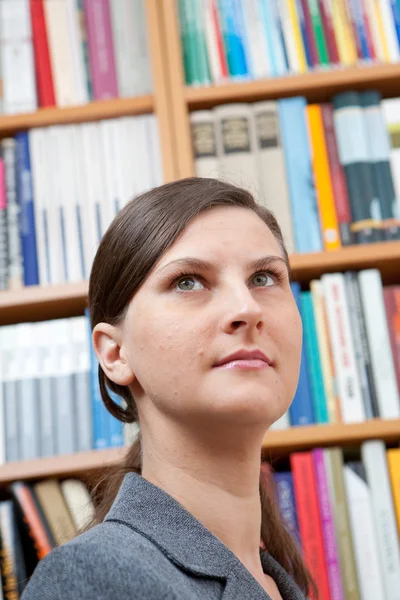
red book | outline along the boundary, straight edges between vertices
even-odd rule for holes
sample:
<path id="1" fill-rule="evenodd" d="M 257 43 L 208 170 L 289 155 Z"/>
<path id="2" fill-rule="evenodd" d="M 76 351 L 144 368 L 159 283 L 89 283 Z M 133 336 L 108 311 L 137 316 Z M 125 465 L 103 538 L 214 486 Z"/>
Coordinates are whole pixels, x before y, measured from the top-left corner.
<path id="1" fill-rule="evenodd" d="M 391 286 L 389 287 L 384 287 L 383 291 L 384 295 L 384 301 L 387 320 L 390 340 L 395 370 L 398 389 L 400 392 L 400 286 Z"/>
<path id="2" fill-rule="evenodd" d="M 319 507 L 317 485 L 312 452 L 299 452 L 291 454 L 290 462 L 293 479 L 296 504 L 300 535 L 304 559 L 316 585 L 318 592 L 318 600 L 331 600 L 326 560 L 323 537 L 321 516 Z M 312 600 L 317 600 L 312 595 Z"/>
<path id="3" fill-rule="evenodd" d="M 212 0 L 212 13 L 213 25 L 216 33 L 218 52 L 218 56 L 220 63 L 222 77 L 226 78 L 229 76 L 227 60 L 225 50 L 223 39 L 218 12 L 216 4 L 216 0 Z"/>
<path id="4" fill-rule="evenodd" d="M 340 163 L 334 126 L 333 113 L 333 108 L 331 104 L 326 103 L 321 105 L 322 109 L 322 117 L 330 171 L 336 211 L 342 245 L 351 245 L 353 242 L 350 227 L 352 218 L 345 176 L 343 167 Z"/>
<path id="5" fill-rule="evenodd" d="M 44 11 L 43 0 L 30 0 L 30 9 L 32 32 L 33 45 L 37 90 L 39 105 L 41 107 L 47 107 L 56 105 L 48 42 L 46 22 Z"/>
<path id="6" fill-rule="evenodd" d="M 374 49 L 372 34 L 368 18 L 367 6 L 366 5 L 366 0 L 361 0 L 363 21 L 365 29 L 366 36 L 369 55 L 372 59 L 376 59 L 375 47 Z"/>
<path id="7" fill-rule="evenodd" d="M 319 6 L 322 23 L 325 35 L 329 59 L 332 64 L 337 64 L 340 62 L 338 49 L 332 20 L 331 14 L 326 4 L 326 0 L 319 0 Z"/>

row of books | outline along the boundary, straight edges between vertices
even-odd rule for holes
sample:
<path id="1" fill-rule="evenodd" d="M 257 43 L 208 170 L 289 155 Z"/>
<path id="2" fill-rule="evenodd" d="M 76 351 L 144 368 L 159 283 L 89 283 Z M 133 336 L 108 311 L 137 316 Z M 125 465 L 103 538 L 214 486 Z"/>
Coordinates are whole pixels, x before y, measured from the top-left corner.
<path id="1" fill-rule="evenodd" d="M 35 129 L 19 133 L 13 138 L 4 138 L 0 142 L 0 289 L 17 289 L 24 285 L 44 285 L 80 281 L 88 278 L 95 253 L 102 237 L 115 215 L 132 196 L 161 184 L 163 178 L 157 121 L 155 115 L 141 115 L 73 125 L 61 125 Z"/>
<path id="2" fill-rule="evenodd" d="M 98 362 L 89 339 L 88 316 L 0 327 L 0 464 L 16 460 L 27 460 L 36 458 L 125 445 L 131 443 L 136 433 L 135 426 L 123 425 L 107 411 L 101 399 L 98 380 Z M 114 395 L 113 400 L 120 402 L 119 398 Z"/>
<path id="3" fill-rule="evenodd" d="M 206 0 L 179 0 L 179 17 L 182 51 L 186 82 L 190 85 L 205 85 L 230 80 L 258 79 L 306 72 L 310 70 L 377 62 L 398 62 L 400 55 L 400 3 L 396 0 Z"/>
<path id="4" fill-rule="evenodd" d="M 94 516 L 94 508 L 86 484 L 78 479 L 70 478 L 62 481 L 52 479 L 29 483 L 19 481 L 13 482 L 9 488 L 8 499 L 0 501 L 0 539 L 1 543 L 0 566 L 0 598 L 18 600 L 21 596 L 28 581 L 39 561 L 54 548 L 72 539 L 88 525 Z"/>
<path id="5" fill-rule="evenodd" d="M 194 111 L 190 116 L 196 174 L 202 177 L 217 177 L 247 188 L 263 204 L 273 211 L 281 226 L 290 252 L 311 252 L 337 249 L 345 245 L 400 238 L 400 165 L 399 160 L 400 98 L 382 100 L 378 91 L 350 91 L 335 95 L 330 103 L 308 105 L 305 97 L 295 97 L 272 101 L 225 104 L 210 110 Z"/>
<path id="6" fill-rule="evenodd" d="M 40 107 L 77 105 L 94 100 L 149 94 L 152 90 L 151 70 L 149 57 L 144 0 L 0 0 L 0 62 L 2 82 L 2 109 L 5 114 L 31 112 Z"/>
<path id="7" fill-rule="evenodd" d="M 400 589 L 400 451 L 398 447 L 387 450 L 384 443 L 379 440 L 370 440 L 361 444 L 361 452 L 336 447 L 295 453 L 290 456 L 290 470 L 272 473 L 273 485 L 283 519 L 287 528 L 302 550 L 306 562 L 315 580 L 320 600 L 399 600 Z M 267 463 L 263 463 L 263 470 L 267 480 L 271 481 L 271 471 Z"/>
<path id="8" fill-rule="evenodd" d="M 298 387 L 292 404 L 286 414 L 272 426 L 276 429 L 318 423 L 356 423 L 378 417 L 384 419 L 400 418 L 400 333 L 399 329 L 400 307 L 400 286 L 383 287 L 379 270 L 368 269 L 359 272 L 329 273 L 310 283 L 310 291 L 301 291 L 299 283 L 292 283 L 292 289 L 303 321 L 303 347 Z"/>

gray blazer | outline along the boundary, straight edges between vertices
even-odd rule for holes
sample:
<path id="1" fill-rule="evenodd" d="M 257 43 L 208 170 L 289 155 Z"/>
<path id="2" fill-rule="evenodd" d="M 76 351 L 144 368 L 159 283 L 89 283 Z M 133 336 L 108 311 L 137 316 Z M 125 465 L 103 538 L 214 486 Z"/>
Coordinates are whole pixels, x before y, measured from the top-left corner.
<path id="1" fill-rule="evenodd" d="M 218 538 L 168 494 L 139 475 L 130 472 L 125 477 L 115 501 L 104 522 L 54 550 L 39 563 L 22 596 L 22 600 L 258 600 L 265 600 L 269 597 L 260 585 L 240 561 Z M 260 552 L 264 571 L 273 577 L 284 600 L 304 600 L 304 596 L 293 581 L 276 561 L 265 552 Z"/>

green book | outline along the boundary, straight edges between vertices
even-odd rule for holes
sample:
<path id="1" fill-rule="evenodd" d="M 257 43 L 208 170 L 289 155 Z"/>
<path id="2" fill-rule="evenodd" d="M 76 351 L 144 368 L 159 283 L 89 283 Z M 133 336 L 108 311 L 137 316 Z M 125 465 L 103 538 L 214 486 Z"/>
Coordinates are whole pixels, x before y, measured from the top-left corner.
<path id="1" fill-rule="evenodd" d="M 192 4 L 192 10 L 195 17 L 194 22 L 195 34 L 194 32 L 195 42 L 195 47 L 194 51 L 197 62 L 198 73 L 200 82 L 203 85 L 210 84 L 211 80 L 209 63 L 205 35 L 205 6 L 203 2 L 198 2 L 198 0 L 189 0 Z"/>
<path id="2" fill-rule="evenodd" d="M 317 50 L 319 61 L 321 65 L 328 65 L 330 64 L 326 41 L 319 7 L 318 0 L 308 0 L 308 4 L 312 22 L 316 42 Z"/>
<path id="3" fill-rule="evenodd" d="M 195 85 L 200 83 L 198 73 L 196 55 L 195 11 L 193 9 L 192 0 L 179 0 L 179 14 L 181 41 L 185 75 L 185 82 L 189 85 Z"/>

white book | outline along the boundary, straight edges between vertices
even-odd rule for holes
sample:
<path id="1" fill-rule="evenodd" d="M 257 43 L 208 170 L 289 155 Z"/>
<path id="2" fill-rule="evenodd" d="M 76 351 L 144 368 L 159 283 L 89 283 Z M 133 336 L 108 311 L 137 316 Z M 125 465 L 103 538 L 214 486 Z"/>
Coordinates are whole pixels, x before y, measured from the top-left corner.
<path id="1" fill-rule="evenodd" d="M 361 450 L 362 460 L 366 470 L 367 479 L 371 494 L 374 519 L 380 568 L 382 575 L 385 592 L 385 600 L 400 600 L 400 550 L 388 470 L 385 444 L 378 439 L 361 443 Z"/>
<path id="2" fill-rule="evenodd" d="M 30 13 L 29 0 L 1 0 L 0 5 L 0 55 L 3 91 L 3 109 L 6 114 L 24 113 L 37 110 L 37 99 Z"/>
<path id="3" fill-rule="evenodd" d="M 246 55 L 249 60 L 248 68 L 251 74 L 253 79 L 259 79 L 269 77 L 271 72 L 268 55 L 267 39 L 266 38 L 259 0 L 246 0 L 242 5 L 242 9 L 245 32 L 244 38 L 247 42 Z"/>
<path id="4" fill-rule="evenodd" d="M 124 154 L 124 146 L 120 136 L 120 129 L 119 118 L 115 119 L 112 119 L 112 135 L 110 136 L 113 144 L 113 172 L 115 191 L 116 196 L 115 197 L 115 214 L 117 214 L 126 203 L 128 199 L 125 195 L 125 191 L 124 162 L 125 157 Z"/>
<path id="5" fill-rule="evenodd" d="M 19 372 L 18 347 L 16 341 L 16 337 L 17 325 L 9 325 L 0 327 L 0 360 L 2 372 L 2 420 L 3 424 L 1 434 L 2 440 L 0 449 L 1 455 L 1 463 L 18 460 L 21 458 L 20 449 L 20 437 L 19 428 L 20 424 L 18 416 L 17 405 L 18 394 L 17 383 L 19 376 Z"/>
<path id="6" fill-rule="evenodd" d="M 289 253 L 293 253 L 295 249 L 293 227 L 286 171 L 284 152 L 281 139 L 278 106 L 275 101 L 264 101 L 253 104 L 256 128 L 258 173 L 260 182 L 260 202 L 274 213 L 281 228 L 287 248 Z"/>
<path id="7" fill-rule="evenodd" d="M 60 227 L 62 232 L 64 262 L 66 267 L 65 278 L 66 282 L 76 282 L 83 280 L 82 266 L 80 250 L 80 233 L 78 227 L 79 223 L 76 217 L 76 199 L 74 193 L 74 165 L 72 133 L 69 126 L 60 126 L 55 132 L 59 149 L 59 168 L 58 177 L 61 184 L 59 190 Z"/>
<path id="8" fill-rule="evenodd" d="M 99 121 L 100 143 L 101 158 L 104 187 L 104 192 L 103 201 L 105 202 L 104 211 L 106 222 L 102 224 L 106 230 L 117 213 L 117 207 L 120 201 L 119 194 L 119 183 L 118 174 L 115 168 L 115 148 L 116 144 L 114 139 L 115 131 L 113 119 Z"/>
<path id="9" fill-rule="evenodd" d="M 217 148 L 219 161 L 219 178 L 238 186 L 246 189 L 258 199 L 259 190 L 256 155 L 257 149 L 254 116 L 251 104 L 243 103 L 224 105 L 214 108 L 216 123 Z"/>
<path id="10" fill-rule="evenodd" d="M 400 404 L 395 371 L 384 302 L 381 276 L 378 269 L 369 269 L 358 272 L 358 279 L 360 287 L 361 298 L 371 359 L 373 376 L 378 403 L 380 417 L 385 419 L 400 418 Z"/>
<path id="11" fill-rule="evenodd" d="M 74 354 L 69 319 L 58 319 L 51 322 L 53 345 L 52 357 L 54 361 L 55 375 L 54 380 L 55 388 L 53 401 L 54 405 L 55 426 L 56 438 L 56 450 L 57 454 L 70 454 L 77 450 L 76 432 L 77 426 L 74 398 L 75 393 L 73 372 Z"/>
<path id="12" fill-rule="evenodd" d="M 77 451 L 86 451 L 92 449 L 93 432 L 92 413 L 90 378 L 90 352 L 86 317 L 74 317 L 69 319 L 69 325 L 71 333 L 71 351 L 73 363 L 72 368 L 74 379 L 74 391 L 76 423 Z"/>
<path id="13" fill-rule="evenodd" d="M 70 478 L 60 482 L 61 490 L 75 526 L 78 532 L 82 531 L 92 520 L 95 515 L 94 506 L 87 487 L 82 480 Z"/>
<path id="14" fill-rule="evenodd" d="M 389 62 L 396 62 L 400 59 L 399 46 L 397 36 L 395 28 L 393 15 L 391 5 L 391 0 L 379 0 L 381 14 L 385 36 L 386 41 L 388 50 L 389 58 Z"/>
<path id="15" fill-rule="evenodd" d="M 68 34 L 70 43 L 74 77 L 75 79 L 75 87 L 78 104 L 85 104 L 89 102 L 88 91 L 86 80 L 84 51 L 81 38 L 80 15 L 78 0 L 67 0 Z"/>
<path id="16" fill-rule="evenodd" d="M 360 590 L 361 600 L 385 600 L 385 596 L 379 562 L 379 555 L 374 525 L 374 517 L 370 490 L 361 470 L 365 470 L 360 462 L 361 469 L 357 469 L 358 465 L 344 465 L 344 480 L 348 510 L 359 586 Z"/>
<path id="17" fill-rule="evenodd" d="M 60 166 L 62 159 L 62 151 L 59 133 L 62 126 L 59 125 L 45 128 L 45 139 L 47 159 L 47 166 L 46 176 L 44 180 L 48 188 L 47 198 L 48 202 L 48 210 L 47 212 L 48 218 L 49 252 L 50 262 L 50 283 L 54 285 L 67 282 L 68 268 L 66 250 L 66 246 L 65 223 L 63 217 L 63 202 L 64 182 L 60 172 Z"/>
<path id="18" fill-rule="evenodd" d="M 119 150 L 118 173 L 122 196 L 122 207 L 134 196 L 138 193 L 136 170 L 132 162 L 130 154 L 132 143 L 129 117 L 117 118 L 115 126 L 117 130 L 116 137 Z"/>
<path id="19" fill-rule="evenodd" d="M 152 187 L 156 187 L 164 183 L 164 177 L 162 161 L 162 155 L 160 143 L 160 137 L 157 117 L 152 114 L 142 116 L 143 120 L 146 126 L 149 151 L 150 172 L 152 177 Z"/>
<path id="20" fill-rule="evenodd" d="M 37 342 L 37 352 L 38 356 L 37 367 L 37 375 L 39 391 L 39 403 L 40 439 L 40 455 L 43 457 L 54 456 L 56 453 L 54 401 L 55 386 L 54 385 L 54 372 L 52 354 L 52 345 L 53 343 L 51 322 L 47 321 L 34 323 L 34 335 Z"/>
<path id="21" fill-rule="evenodd" d="M 295 37 L 289 11 L 288 2 L 279 0 L 276 2 L 280 16 L 285 46 L 288 58 L 289 70 L 293 73 L 300 73 L 301 71 L 300 62 L 295 42 Z"/>
<path id="22" fill-rule="evenodd" d="M 50 264 L 49 238 L 48 225 L 48 210 L 49 202 L 47 196 L 49 187 L 46 182 L 46 167 L 45 162 L 47 154 L 45 135 L 43 128 L 34 128 L 29 131 L 29 143 L 31 163 L 34 198 L 34 210 L 36 242 L 39 277 L 39 282 L 41 286 L 49 285 L 51 281 Z"/>
<path id="23" fill-rule="evenodd" d="M 89 258 L 89 263 L 92 263 L 103 233 L 102 220 L 102 210 L 101 203 L 103 190 L 101 188 L 101 180 L 99 181 L 101 174 L 99 150 L 100 141 L 98 133 L 99 131 L 96 127 L 96 123 L 85 123 L 81 125 L 83 162 L 83 169 L 85 177 L 86 194 L 90 215 L 92 233 L 94 237 L 93 242 L 92 254 Z"/>
<path id="24" fill-rule="evenodd" d="M 76 77 L 72 46 L 68 0 L 44 0 L 44 8 L 49 49 L 51 67 L 53 78 L 56 100 L 56 104 L 61 107 L 65 106 L 76 105 L 80 103 L 80 96 L 77 89 L 76 82 Z"/>
<path id="25" fill-rule="evenodd" d="M 216 130 L 215 113 L 211 110 L 203 110 L 199 111 L 194 111 L 189 114 L 191 129 L 192 144 L 196 176 L 204 178 L 218 178 L 219 172 L 219 162 L 217 152 Z"/>
<path id="26" fill-rule="evenodd" d="M 213 83 L 221 83 L 224 79 L 222 69 L 222 65 L 218 45 L 218 37 L 219 33 L 217 27 L 213 14 L 214 12 L 218 15 L 216 4 L 217 0 L 204 0 L 204 29 L 206 44 L 211 76 Z"/>
<path id="27" fill-rule="evenodd" d="M 71 133 L 73 149 L 72 157 L 74 160 L 74 170 L 73 181 L 75 186 L 74 191 L 77 197 L 76 203 L 77 217 L 80 223 L 79 228 L 82 232 L 82 248 L 84 267 L 84 279 L 88 279 L 90 274 L 93 260 L 98 244 L 97 229 L 97 225 L 92 208 L 91 194 L 92 192 L 91 181 L 87 174 L 87 163 L 90 159 L 90 151 L 84 146 L 84 130 L 82 125 L 71 125 Z"/>
<path id="28" fill-rule="evenodd" d="M 371 31 L 372 39 L 376 57 L 378 61 L 386 62 L 386 58 L 384 49 L 379 29 L 379 22 L 377 13 L 378 7 L 377 3 L 380 0 L 365 0 L 365 5 L 367 13 L 368 21 Z"/>
<path id="29" fill-rule="evenodd" d="M 400 98 L 391 98 L 381 100 L 381 105 L 386 125 L 390 138 L 395 136 L 400 129 Z M 400 147 L 392 142 L 391 144 L 390 161 L 396 197 L 395 205 L 393 208 L 393 213 L 399 220 L 400 216 Z"/>
<path id="30" fill-rule="evenodd" d="M 115 52 L 116 66 L 119 96 L 125 97 L 149 94 L 152 92 L 152 82 L 148 38 L 148 31 L 144 4 L 143 0 L 119 0 L 110 3 L 111 22 Z"/>
<path id="31" fill-rule="evenodd" d="M 351 332 L 348 305 L 347 303 L 344 277 L 342 273 L 324 274 L 321 279 L 324 294 L 330 339 L 331 339 L 337 386 L 343 423 L 350 423 L 361 422 L 365 420 L 365 413 L 356 362 L 353 341 Z"/>
<path id="32" fill-rule="evenodd" d="M 18 357 L 17 357 L 19 369 L 18 386 L 18 398 L 17 402 L 20 422 L 20 448 L 22 460 L 30 460 L 40 457 L 40 439 L 39 400 L 39 388 L 37 379 L 38 363 L 37 341 L 35 335 L 34 323 L 22 323 L 17 326 L 15 343 L 18 349 Z"/>
<path id="33" fill-rule="evenodd" d="M 0 466 L 6 462 L 6 434 L 5 411 L 5 405 L 4 407 L 5 400 L 4 393 L 6 382 L 7 372 L 8 366 L 6 361 L 3 357 L 5 350 L 3 344 L 3 331 L 6 327 L 0 327 Z"/>
<path id="34" fill-rule="evenodd" d="M 135 193 L 142 193 L 152 188 L 152 181 L 150 155 L 150 148 L 147 133 L 146 123 L 142 115 L 135 117 L 127 117 L 124 119 L 127 129 L 127 136 L 125 139 L 127 146 L 128 159 L 126 176 L 131 188 L 130 197 Z"/>

